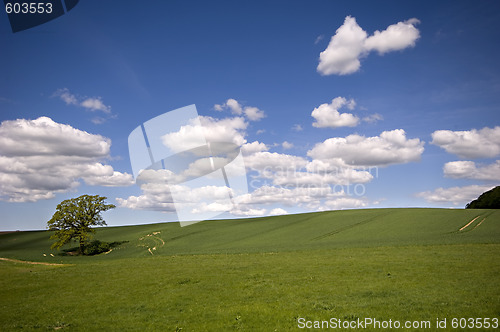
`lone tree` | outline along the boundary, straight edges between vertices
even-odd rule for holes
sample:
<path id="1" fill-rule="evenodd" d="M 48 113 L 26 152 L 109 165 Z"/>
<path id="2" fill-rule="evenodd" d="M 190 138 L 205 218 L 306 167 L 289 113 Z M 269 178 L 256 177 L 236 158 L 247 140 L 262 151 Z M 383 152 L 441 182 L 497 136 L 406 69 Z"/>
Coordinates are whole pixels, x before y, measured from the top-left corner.
<path id="1" fill-rule="evenodd" d="M 57 250 L 74 239 L 79 241 L 79 254 L 83 254 L 83 249 L 90 237 L 90 233 L 94 233 L 96 231 L 90 227 L 95 226 L 106 225 L 100 213 L 116 207 L 114 204 L 105 204 L 106 197 L 85 195 L 79 197 L 62 201 L 57 207 L 56 211 L 51 219 L 47 223 L 47 228 L 51 231 L 56 231 L 50 238 L 58 240 L 50 247 Z"/>

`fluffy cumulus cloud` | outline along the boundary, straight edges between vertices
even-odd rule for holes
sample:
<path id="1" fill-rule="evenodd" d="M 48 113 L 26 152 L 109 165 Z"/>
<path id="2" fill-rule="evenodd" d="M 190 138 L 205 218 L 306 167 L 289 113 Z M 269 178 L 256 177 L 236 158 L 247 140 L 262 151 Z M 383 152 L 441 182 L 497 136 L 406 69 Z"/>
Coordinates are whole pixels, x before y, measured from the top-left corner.
<path id="1" fill-rule="evenodd" d="M 438 188 L 433 191 L 419 192 L 416 197 L 420 197 L 431 203 L 450 203 L 454 205 L 464 205 L 469 202 L 475 199 L 484 192 L 489 190 L 493 188 L 493 186 L 483 185 L 472 185 L 468 186 L 458 187 L 442 188 Z"/>
<path id="2" fill-rule="evenodd" d="M 493 128 L 486 127 L 479 130 L 473 129 L 469 131 L 461 131 L 439 130 L 432 133 L 432 144 L 439 146 L 449 153 L 455 154 L 461 158 L 467 159 L 486 158 L 496 157 L 496 156 L 500 155 L 500 125 Z"/>
<path id="3" fill-rule="evenodd" d="M 355 134 L 344 137 L 329 138 L 323 142 L 317 144 L 309 151 L 307 155 L 315 159 L 338 165 L 367 166 L 383 166 L 419 161 L 424 149 L 424 143 L 417 138 L 407 140 L 405 131 L 402 129 L 382 132 L 379 136 L 369 137 L 362 136 Z"/>
<path id="4" fill-rule="evenodd" d="M 291 188 L 322 188 L 330 186 L 348 186 L 354 184 L 361 184 L 370 182 L 374 177 L 369 170 L 363 169 L 356 169 L 355 167 L 338 164 L 334 165 L 318 160 L 309 160 L 302 157 L 280 153 L 264 151 L 254 153 L 245 157 L 245 165 L 249 171 L 254 171 L 257 175 L 252 175 L 254 180 L 259 179 L 267 183 L 270 182 L 273 186 Z M 250 184 L 253 190 L 257 186 L 252 186 L 253 181 Z"/>
<path id="5" fill-rule="evenodd" d="M 291 169 L 299 169 L 305 167 L 307 163 L 306 159 L 301 157 L 292 155 L 276 153 L 277 152 L 260 151 L 246 156 L 244 160 L 246 167 L 255 170 L 262 171 L 269 170 L 276 171 L 274 170 Z"/>
<path id="6" fill-rule="evenodd" d="M 248 120 L 253 121 L 258 121 L 265 117 L 265 112 L 256 107 L 251 106 L 247 106 L 243 107 L 237 100 L 230 98 L 225 103 L 221 104 L 214 104 L 214 110 L 218 111 L 222 111 L 228 108 L 233 114 L 238 115 L 244 115 Z"/>
<path id="7" fill-rule="evenodd" d="M 472 161 L 455 161 L 446 163 L 443 168 L 443 172 L 446 177 L 453 178 L 473 179 L 477 180 L 494 181 L 500 181 L 500 160 L 498 160 L 492 164 L 482 165 L 478 165 Z"/>
<path id="8" fill-rule="evenodd" d="M 268 149 L 267 145 L 263 143 L 258 141 L 253 141 L 255 142 L 244 144 L 241 148 L 243 155 L 250 155 L 259 152 L 267 151 Z"/>
<path id="9" fill-rule="evenodd" d="M 414 47 L 417 39 L 419 38 L 419 31 L 415 26 L 420 23 L 418 19 L 413 18 L 406 21 L 391 25 L 386 29 L 382 31 L 375 31 L 374 34 L 366 39 L 364 44 L 366 51 L 376 51 L 381 55 L 388 52 L 402 50 L 409 47 Z"/>
<path id="10" fill-rule="evenodd" d="M 179 152 L 184 151 L 199 145 L 200 137 L 205 137 L 208 142 L 231 142 L 239 146 L 246 143 L 245 134 L 245 130 L 249 124 L 241 117 L 237 117 L 220 119 L 204 116 L 199 116 L 199 122 L 193 122 L 181 127 L 178 131 L 166 134 L 161 137 L 162 143 L 173 151 Z"/>
<path id="11" fill-rule="evenodd" d="M 149 170 L 140 174 L 144 176 L 145 183 L 141 187 L 143 194 L 139 196 L 131 196 L 125 199 L 117 199 L 120 206 L 135 209 L 143 209 L 167 212 L 174 212 L 175 208 L 188 209 L 191 213 L 218 212 L 228 212 L 237 216 L 256 216 L 283 213 L 281 209 L 275 208 L 268 212 L 265 206 L 278 205 L 296 207 L 301 207 L 307 210 L 322 210 L 334 208 L 346 208 L 368 204 L 362 197 L 352 198 L 343 190 L 353 184 L 362 184 L 372 181 L 373 177 L 367 170 L 357 170 L 351 167 L 342 167 L 334 168 L 327 165 L 320 165 L 318 161 L 313 161 L 297 156 L 265 151 L 269 148 L 264 144 L 257 141 L 243 145 L 245 165 L 250 172 L 249 193 L 245 194 L 234 194 L 232 204 L 227 202 L 227 192 L 230 188 L 222 187 L 208 187 L 186 190 L 184 195 L 175 194 L 175 205 L 168 187 L 168 182 L 172 182 L 172 173 L 165 170 Z M 182 183 L 169 186 L 175 191 L 182 187 Z"/>
<path id="12" fill-rule="evenodd" d="M 84 100 L 80 103 L 81 106 L 91 111 L 97 111 L 97 110 L 101 111 L 105 113 L 111 113 L 111 107 L 106 105 L 101 101 L 103 100 L 99 97 L 97 98 L 88 98 Z"/>
<path id="13" fill-rule="evenodd" d="M 138 196 L 130 196 L 126 199 L 122 198 L 116 198 L 117 203 L 121 207 L 137 210 L 148 210 L 166 212 L 170 212 L 172 213 L 176 211 L 174 203 L 168 185 L 160 180 L 141 184 L 142 194 Z"/>
<path id="14" fill-rule="evenodd" d="M 241 207 L 250 206 L 258 204 L 263 205 L 272 205 L 276 204 L 284 206 L 295 207 L 300 207 L 307 210 L 318 211 L 330 210 L 335 209 L 357 208 L 366 206 L 371 203 L 363 197 L 356 197 L 350 196 L 342 190 L 334 190 L 331 186 L 315 187 L 298 187 L 292 188 L 264 185 L 251 193 L 236 197 L 235 202 Z M 287 213 L 283 208 L 274 208 L 267 214 L 272 215 L 284 214 Z"/>
<path id="15" fill-rule="evenodd" d="M 313 124 L 314 127 L 323 128 L 328 127 L 332 128 L 343 127 L 353 127 L 359 124 L 360 119 L 356 116 L 350 113 L 340 113 L 339 109 L 346 107 L 351 110 L 355 108 L 355 100 L 348 100 L 343 97 L 337 97 L 332 100 L 331 104 L 325 103 L 319 106 L 312 111 L 311 116 L 316 120 Z"/>
<path id="16" fill-rule="evenodd" d="M 102 160 L 109 156 L 111 141 L 104 137 L 79 130 L 68 125 L 57 123 L 47 117 L 41 117 L 34 120 L 21 119 L 9 121 L 5 121 L 0 124 L 0 190 L 0 199 L 13 202 L 22 202 L 53 198 L 57 194 L 78 187 L 80 178 L 90 185 L 109 186 L 126 186 L 134 183 L 131 174 L 117 172 L 109 165 L 103 164 Z"/>
<path id="17" fill-rule="evenodd" d="M 313 204 L 319 206 L 320 200 L 329 198 L 333 199 L 345 195 L 344 192 L 334 192 L 331 187 L 327 186 L 319 187 L 300 187 L 290 188 L 267 185 L 263 185 L 249 194 L 241 195 L 234 199 L 237 204 L 242 206 L 254 204 L 281 204 L 292 207 L 301 206 L 305 206 Z"/>
<path id="18" fill-rule="evenodd" d="M 336 33 L 331 39 L 326 49 L 320 53 L 319 63 L 316 70 L 323 75 L 344 75 L 351 74 L 359 70 L 361 65 L 360 59 L 367 56 L 372 50 L 382 54 L 392 51 L 402 50 L 409 47 L 413 47 L 419 37 L 419 31 L 415 26 L 420 22 L 415 18 L 395 24 L 391 25 L 382 31 L 375 31 L 373 35 L 369 36 L 357 23 L 355 17 L 347 16 L 342 26 L 337 29 Z"/>
<path id="19" fill-rule="evenodd" d="M 305 156 L 274 152 L 273 148 L 281 147 L 288 151 L 294 147 L 286 141 L 281 144 L 267 145 L 261 141 L 246 142 L 247 123 L 241 115 L 233 118 L 217 119 L 202 117 L 202 122 L 212 133 L 214 140 L 231 141 L 240 144 L 243 158 L 248 177 L 249 193 L 236 192 L 231 195 L 232 199 L 228 201 L 228 187 L 217 188 L 206 186 L 200 189 L 190 189 L 185 196 L 177 194 L 185 179 L 196 179 L 211 172 L 199 166 L 211 166 L 206 162 L 191 165 L 183 174 L 174 174 L 166 170 L 148 170 L 143 172 L 140 180 L 143 195 L 117 199 L 121 206 L 136 209 L 147 209 L 168 212 L 174 212 L 175 208 L 189 210 L 189 213 L 226 212 L 239 216 L 264 215 L 285 213 L 281 209 L 286 206 L 305 209 L 311 211 L 363 207 L 378 203 L 366 200 L 364 185 L 372 181 L 377 174 L 372 174 L 376 167 L 420 160 L 424 143 L 418 139 L 408 139 L 403 129 L 383 132 L 378 136 L 370 137 L 355 135 L 331 138 L 314 146 Z M 176 147 L 182 149 L 182 142 L 197 133 L 194 126 L 185 126 L 178 132 Z M 340 104 L 347 108 L 353 108 L 356 104 L 352 101 L 339 99 Z M 229 168 L 228 160 L 221 160 L 220 164 Z M 235 113 L 239 111 L 236 103 L 230 103 L 235 109 Z M 167 141 L 172 142 L 175 136 L 169 136 Z M 214 164 L 219 162 L 214 159 Z"/>

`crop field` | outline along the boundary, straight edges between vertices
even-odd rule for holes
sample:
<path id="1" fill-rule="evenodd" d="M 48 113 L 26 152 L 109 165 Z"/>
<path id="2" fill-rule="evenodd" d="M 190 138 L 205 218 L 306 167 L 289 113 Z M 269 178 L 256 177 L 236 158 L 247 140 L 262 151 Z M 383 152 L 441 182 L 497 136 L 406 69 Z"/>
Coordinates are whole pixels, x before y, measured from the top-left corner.
<path id="1" fill-rule="evenodd" d="M 109 252 L 95 256 L 63 256 L 61 251 L 50 250 L 49 231 L 0 233 L 0 311 L 0 331 L 233 331 L 298 331 L 320 322 L 363 321 L 411 321 L 415 330 L 453 330 L 452 319 L 488 318 L 490 323 L 500 318 L 500 210 L 404 209 L 369 209 L 324 212 L 260 218 L 201 222 L 181 229 L 178 222 L 135 226 L 98 228 L 95 238 L 104 241 L 124 241 Z M 373 324 L 363 330 L 383 330 Z M 437 322 L 446 323 L 446 328 L 437 329 Z"/>

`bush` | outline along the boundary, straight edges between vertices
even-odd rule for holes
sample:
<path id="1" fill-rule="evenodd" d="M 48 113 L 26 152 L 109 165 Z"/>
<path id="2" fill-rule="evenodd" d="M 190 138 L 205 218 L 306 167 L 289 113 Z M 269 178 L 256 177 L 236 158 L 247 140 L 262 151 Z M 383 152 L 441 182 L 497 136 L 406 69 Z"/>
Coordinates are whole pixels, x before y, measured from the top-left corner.
<path id="1" fill-rule="evenodd" d="M 83 247 L 83 254 L 89 256 L 91 256 L 103 253 L 109 251 L 111 248 L 110 243 L 106 242 L 102 242 L 98 240 L 94 240 Z"/>

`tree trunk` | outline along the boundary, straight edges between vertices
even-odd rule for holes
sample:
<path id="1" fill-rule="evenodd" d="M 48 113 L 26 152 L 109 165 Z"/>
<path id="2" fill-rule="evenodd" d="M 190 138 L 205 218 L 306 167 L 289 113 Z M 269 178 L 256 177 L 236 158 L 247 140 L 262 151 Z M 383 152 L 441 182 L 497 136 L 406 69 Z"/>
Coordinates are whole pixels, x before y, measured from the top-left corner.
<path id="1" fill-rule="evenodd" d="M 83 254 L 83 249 L 84 243 L 83 238 L 84 237 L 80 236 L 79 241 L 79 247 L 78 254 L 81 255 Z"/>

